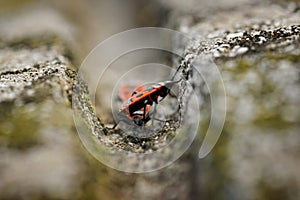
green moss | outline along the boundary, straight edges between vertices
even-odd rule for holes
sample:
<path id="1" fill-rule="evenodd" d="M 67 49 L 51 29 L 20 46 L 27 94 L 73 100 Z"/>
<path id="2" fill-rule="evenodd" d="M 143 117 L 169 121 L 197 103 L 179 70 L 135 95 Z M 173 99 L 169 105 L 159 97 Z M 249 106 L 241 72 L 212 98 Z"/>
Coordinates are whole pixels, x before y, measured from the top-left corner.
<path id="1" fill-rule="evenodd" d="M 8 1 L 0 1 L 0 10 L 2 13 L 5 12 L 10 13 L 22 8 L 29 5 L 30 4 L 36 2 L 36 0 L 25 0 L 21 1 L 17 0 L 12 0 Z"/>
<path id="2" fill-rule="evenodd" d="M 248 59 L 252 57 L 242 57 L 238 60 L 234 61 L 234 67 L 229 67 L 227 62 L 231 60 L 229 60 L 224 62 L 218 62 L 218 65 L 221 66 L 221 69 L 235 73 L 236 75 L 245 73 L 246 72 L 251 69 L 257 69 L 257 68 L 260 64 L 260 63 L 268 61 L 273 62 L 284 61 L 282 60 L 288 61 L 294 63 L 300 63 L 300 54 L 298 53 L 295 54 L 289 53 L 269 52 L 266 52 L 252 58 L 256 58 L 254 60 Z"/>
<path id="3" fill-rule="evenodd" d="M 123 188 L 126 193 L 125 187 L 131 188 L 135 181 L 134 175 L 128 175 L 109 168 L 104 165 L 97 160 L 90 154 L 86 150 L 83 146 L 80 139 L 77 136 L 76 141 L 77 145 L 76 151 L 79 155 L 81 159 L 81 163 L 84 167 L 82 173 L 85 176 L 79 176 L 79 183 L 81 183 L 80 188 L 74 195 L 74 199 L 101 199 L 105 196 L 105 199 L 122 199 L 124 193 L 119 188 Z"/>
<path id="4" fill-rule="evenodd" d="M 256 117 L 253 121 L 254 124 L 259 126 L 262 127 L 269 128 L 284 129 L 293 126 L 293 123 L 283 120 L 278 109 L 270 110 L 266 110 L 266 109 L 262 107 L 259 109 L 259 113 L 256 116 Z"/>
<path id="5" fill-rule="evenodd" d="M 74 54 L 70 49 L 66 42 L 65 42 L 60 38 L 57 36 L 53 34 L 36 34 L 38 35 L 33 35 L 29 37 L 25 37 L 15 38 L 12 40 L 7 40 L 9 41 L 0 38 L 0 48 L 7 48 L 7 47 L 18 50 L 19 49 L 25 49 L 23 48 L 29 49 L 42 48 L 47 47 L 45 48 L 50 49 L 55 48 L 55 50 L 59 51 L 58 54 L 60 54 L 69 59 L 69 61 L 73 63 L 73 65 L 75 61 Z"/>
<path id="6" fill-rule="evenodd" d="M 166 134 L 165 132 L 166 138 L 167 143 L 169 143 L 175 138 L 176 134 L 176 132 L 172 131 L 168 131 Z"/>
<path id="7" fill-rule="evenodd" d="M 64 104 L 58 104 L 52 101 L 45 98 L 42 98 L 37 101 L 20 106 L 18 106 L 13 102 L 5 103 L 1 103 L 0 106 L 1 113 L 0 114 L 0 146 L 4 146 L 9 148 L 24 149 L 37 145 L 41 143 L 40 139 L 40 135 L 43 130 L 47 130 L 47 126 L 60 127 L 70 127 L 73 123 L 71 110 L 67 108 Z"/>
<path id="8" fill-rule="evenodd" d="M 242 59 L 238 61 L 237 64 L 237 68 L 240 73 L 242 73 L 248 71 L 248 70 L 253 68 L 253 63 L 251 63 L 248 61 L 244 59 Z"/>
<path id="9" fill-rule="evenodd" d="M 67 107 L 71 107 L 71 102 L 70 101 L 66 101 L 66 105 Z"/>
<path id="10" fill-rule="evenodd" d="M 14 40 L 6 41 L 0 41 L 7 47 L 9 47 L 14 49 L 27 48 L 31 49 L 38 48 L 43 46 L 47 46 L 50 47 L 58 43 L 59 43 L 59 38 L 53 35 L 49 34 L 48 35 L 36 36 L 29 37 L 15 38 Z"/>
<path id="11" fill-rule="evenodd" d="M 234 66 L 233 67 L 229 67 L 229 63 L 226 61 L 222 63 L 221 62 L 217 64 L 221 67 L 219 68 L 225 70 L 223 71 L 228 71 L 233 73 L 237 75 L 243 74 L 249 70 L 257 67 L 257 63 L 249 60 L 245 58 L 242 58 L 234 62 Z"/>
<path id="12" fill-rule="evenodd" d="M 66 75 L 71 78 L 74 79 L 76 77 L 77 73 L 73 70 L 68 68 L 68 69 L 65 70 Z"/>
<path id="13" fill-rule="evenodd" d="M 297 194 L 297 190 L 300 188 L 297 188 L 297 184 L 293 184 L 277 186 L 267 183 L 262 179 L 257 183 L 256 187 L 259 192 L 258 195 L 259 198 L 257 199 L 292 199 L 295 197 L 291 195 L 293 194 Z"/>
<path id="14" fill-rule="evenodd" d="M 226 127 L 222 133 L 219 140 L 218 141 L 213 150 L 208 157 L 203 160 L 205 162 L 210 162 L 209 169 L 209 174 L 205 174 L 211 180 L 207 181 L 211 184 L 205 186 L 205 188 L 204 188 L 207 192 L 206 196 L 204 196 L 204 199 L 221 199 L 227 196 L 228 196 L 226 188 L 231 184 L 231 178 L 228 172 L 229 172 L 230 168 L 230 162 L 228 159 L 228 143 L 230 140 L 230 135 L 225 131 Z M 214 191 L 218 191 L 217 193 Z"/>
<path id="15" fill-rule="evenodd" d="M 0 123 L 0 146 L 5 146 L 9 148 L 13 148 L 24 149 L 35 145 L 39 143 L 39 138 L 40 134 L 39 133 L 40 125 L 38 120 L 36 116 L 36 111 L 34 110 L 26 109 L 25 107 L 15 108 L 9 111 L 9 106 L 7 107 L 1 106 L 1 110 L 5 111 L 1 114 Z"/>
<path id="16" fill-rule="evenodd" d="M 263 59 L 267 59 L 267 60 L 276 62 L 284 60 L 289 61 L 293 63 L 299 63 L 300 61 L 300 54 L 283 53 L 275 53 L 267 52 L 263 57 Z"/>

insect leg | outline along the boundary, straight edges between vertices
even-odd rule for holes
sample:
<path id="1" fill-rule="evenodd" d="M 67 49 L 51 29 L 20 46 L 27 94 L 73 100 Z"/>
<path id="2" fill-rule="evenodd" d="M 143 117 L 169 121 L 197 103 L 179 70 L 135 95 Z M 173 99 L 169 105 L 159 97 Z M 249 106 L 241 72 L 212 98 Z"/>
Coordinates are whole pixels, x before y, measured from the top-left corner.
<path id="1" fill-rule="evenodd" d="M 169 122 L 173 120 L 164 120 L 156 118 L 151 118 L 154 120 L 161 122 Z"/>
<path id="2" fill-rule="evenodd" d="M 180 64 L 173 76 L 172 75 L 171 81 L 173 81 L 175 77 L 179 70 L 179 68 L 180 70 L 183 65 L 184 64 Z"/>
<path id="3" fill-rule="evenodd" d="M 116 122 L 112 128 L 113 129 L 117 128 L 116 127 L 119 123 L 118 121 L 117 124 Z"/>
<path id="4" fill-rule="evenodd" d="M 144 105 L 143 116 L 143 123 L 145 123 L 146 109 L 147 104 Z"/>

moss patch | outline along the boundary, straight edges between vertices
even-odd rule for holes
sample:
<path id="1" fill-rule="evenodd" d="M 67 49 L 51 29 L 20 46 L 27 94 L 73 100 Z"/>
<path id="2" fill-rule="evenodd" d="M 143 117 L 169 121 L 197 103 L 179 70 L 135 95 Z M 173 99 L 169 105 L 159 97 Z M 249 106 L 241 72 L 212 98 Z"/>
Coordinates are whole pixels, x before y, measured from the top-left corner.
<path id="1" fill-rule="evenodd" d="M 31 109 L 28 107 L 21 107 L 10 110 L 11 105 L 7 105 L 5 106 L 1 106 L 1 110 L 4 112 L 0 116 L 0 146 L 5 146 L 9 148 L 25 149 L 33 146 L 39 143 L 39 139 L 40 133 L 39 134 L 40 124 L 37 118 L 35 109 Z"/>

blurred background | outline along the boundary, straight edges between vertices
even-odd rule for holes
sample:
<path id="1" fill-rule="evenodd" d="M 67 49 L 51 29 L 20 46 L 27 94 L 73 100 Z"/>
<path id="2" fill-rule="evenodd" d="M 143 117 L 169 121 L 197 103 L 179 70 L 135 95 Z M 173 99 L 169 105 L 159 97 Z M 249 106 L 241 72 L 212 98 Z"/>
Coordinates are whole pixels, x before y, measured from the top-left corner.
<path id="1" fill-rule="evenodd" d="M 225 127 L 215 148 L 206 158 L 199 160 L 197 156 L 201 141 L 199 137 L 187 152 L 171 166 L 152 173 L 140 174 L 129 174 L 117 171 L 100 163 L 90 155 L 81 144 L 74 126 L 71 109 L 60 101 L 55 101 L 47 96 L 38 96 L 31 104 L 21 104 L 1 101 L 0 108 L 0 199 L 300 199 L 300 175 L 299 171 L 300 161 L 300 95 L 299 91 L 300 77 L 299 33 L 292 37 L 287 33 L 277 40 L 286 42 L 276 44 L 273 51 L 258 48 L 242 56 L 225 57 L 216 60 L 224 79 L 228 97 L 228 110 Z M 273 30 L 292 25 L 300 25 L 299 0 L 285 0 L 267 1 L 251 0 L 188 0 L 184 1 L 176 0 L 85 0 L 62 1 L 30 0 L 0 0 L 0 69 L 7 63 L 26 62 L 27 57 L 19 56 L 17 61 L 4 42 L 23 38 L 51 34 L 58 36 L 72 52 L 71 63 L 77 69 L 90 51 L 99 43 L 114 34 L 137 27 L 152 26 L 166 27 L 195 35 L 199 34 L 206 39 L 215 41 L 223 39 L 231 33 L 263 29 Z M 209 117 L 204 117 L 200 130 L 206 130 L 209 121 Z M 204 116 L 209 116 L 209 107 L 203 109 Z M 39 52 L 35 52 L 32 59 L 40 59 Z M 6 81 L 1 79 L 0 89 Z"/>

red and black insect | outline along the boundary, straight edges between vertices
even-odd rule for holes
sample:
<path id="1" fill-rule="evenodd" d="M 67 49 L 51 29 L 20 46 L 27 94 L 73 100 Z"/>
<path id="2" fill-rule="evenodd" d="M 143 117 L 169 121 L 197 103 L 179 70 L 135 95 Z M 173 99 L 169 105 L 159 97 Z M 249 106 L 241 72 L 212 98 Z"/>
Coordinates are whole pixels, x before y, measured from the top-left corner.
<path id="1" fill-rule="evenodd" d="M 161 101 L 169 94 L 170 90 L 174 85 L 174 84 L 178 83 L 181 79 L 178 81 L 166 81 L 150 85 L 149 87 L 145 87 L 144 85 L 137 87 L 130 97 L 120 108 L 120 113 L 126 113 L 127 116 L 134 121 L 134 123 L 140 126 L 147 123 L 150 119 L 149 114 L 151 107 L 153 103 L 158 104 L 158 102 L 159 97 L 161 98 L 159 101 Z M 114 124 L 116 125 L 112 128 L 115 128 L 117 124 Z"/>
<path id="2" fill-rule="evenodd" d="M 124 104 L 133 96 L 138 93 L 143 91 L 147 88 L 143 85 L 139 85 L 141 86 L 136 87 L 137 84 L 131 83 L 125 83 L 127 84 L 123 84 L 119 91 L 119 97 L 123 103 Z M 152 106 L 148 105 L 147 106 L 140 109 L 138 109 L 133 112 L 126 112 L 127 117 L 135 123 L 135 124 L 140 126 L 146 123 L 150 120 L 149 114 Z"/>
<path id="3" fill-rule="evenodd" d="M 170 90 L 170 88 L 172 88 L 175 83 L 178 83 L 178 81 L 164 81 L 166 82 L 162 82 L 155 84 L 154 84 L 143 90 L 139 91 L 134 91 L 133 95 L 129 98 L 127 102 L 125 102 L 120 109 L 120 112 L 124 110 L 130 114 L 145 107 L 147 105 L 153 106 L 153 102 L 154 103 L 158 104 L 158 98 L 161 97 L 161 101 L 169 94 Z"/>
<path id="4" fill-rule="evenodd" d="M 128 118 L 133 120 L 135 124 L 139 125 L 140 126 L 147 123 L 150 119 L 149 114 L 151 107 L 153 103 L 158 104 L 158 100 L 160 96 L 160 101 L 161 101 L 170 93 L 170 89 L 177 83 L 181 81 L 183 79 L 181 79 L 177 81 L 173 81 L 174 77 L 181 67 L 182 66 L 179 66 L 172 78 L 171 80 L 166 81 L 154 84 L 151 85 L 147 87 L 144 85 L 142 85 L 136 88 L 129 99 L 126 100 L 120 108 L 119 113 L 125 113 L 128 117 Z M 116 123 L 113 128 L 115 128 L 116 127 L 118 123 Z M 124 97 L 126 96 L 127 98 L 127 95 L 123 95 Z M 125 97 L 123 100 L 126 99 Z"/>

